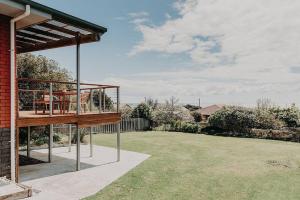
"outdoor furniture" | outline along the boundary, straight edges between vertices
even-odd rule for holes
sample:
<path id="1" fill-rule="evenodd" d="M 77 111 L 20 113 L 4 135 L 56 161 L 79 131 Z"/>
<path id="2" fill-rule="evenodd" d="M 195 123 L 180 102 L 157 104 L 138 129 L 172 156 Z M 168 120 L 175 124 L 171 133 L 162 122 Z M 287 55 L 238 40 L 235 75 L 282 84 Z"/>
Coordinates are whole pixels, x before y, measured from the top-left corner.
<path id="1" fill-rule="evenodd" d="M 81 110 L 82 111 L 85 113 L 86 113 L 88 105 L 88 101 L 90 98 L 91 93 L 90 92 L 86 92 L 81 94 L 81 100 L 80 98 L 81 106 L 80 104 Z"/>
<path id="2" fill-rule="evenodd" d="M 39 114 L 38 113 L 39 108 L 42 108 L 43 114 L 45 114 L 47 109 L 50 113 L 50 95 L 48 93 L 44 92 L 41 99 L 35 99 L 33 103 L 34 103 L 35 107 L 35 114 Z M 53 114 L 54 114 L 55 106 L 60 107 L 60 102 L 58 99 L 57 101 L 55 97 L 54 96 L 52 103 L 53 108 L 52 113 Z"/>

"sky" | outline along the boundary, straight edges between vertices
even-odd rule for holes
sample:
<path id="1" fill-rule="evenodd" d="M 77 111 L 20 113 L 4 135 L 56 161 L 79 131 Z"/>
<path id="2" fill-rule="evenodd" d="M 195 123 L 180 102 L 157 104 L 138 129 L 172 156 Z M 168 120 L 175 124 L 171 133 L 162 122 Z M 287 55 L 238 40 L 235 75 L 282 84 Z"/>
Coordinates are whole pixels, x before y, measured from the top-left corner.
<path id="1" fill-rule="evenodd" d="M 274 104 L 286 106 L 292 103 L 297 103 L 300 96 L 300 33 L 300 0 L 242 0 L 138 0 L 71 0 L 37 0 L 41 3 L 108 28 L 108 32 L 103 36 L 100 43 L 87 44 L 83 45 L 81 53 L 82 81 L 109 84 L 116 84 L 121 86 L 121 103 L 137 103 L 143 101 L 146 96 L 163 101 L 173 96 L 177 97 L 181 103 L 198 104 L 199 97 L 203 106 L 214 104 L 231 104 L 253 106 L 258 98 L 270 98 Z M 51 50 L 37 52 L 59 62 L 61 66 L 67 68 L 75 77 L 75 46 Z"/>

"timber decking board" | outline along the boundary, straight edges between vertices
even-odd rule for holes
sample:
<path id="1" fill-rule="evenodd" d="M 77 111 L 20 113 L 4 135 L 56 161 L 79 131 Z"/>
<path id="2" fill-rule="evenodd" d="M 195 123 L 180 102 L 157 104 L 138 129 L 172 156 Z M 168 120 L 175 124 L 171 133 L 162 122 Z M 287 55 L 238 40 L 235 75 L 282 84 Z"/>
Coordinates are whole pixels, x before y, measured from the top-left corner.
<path id="1" fill-rule="evenodd" d="M 46 115 L 31 116 L 25 117 L 19 117 L 17 120 L 17 126 L 20 127 L 37 126 L 41 126 L 53 124 L 77 124 L 81 127 L 87 127 L 93 125 L 108 123 L 116 123 L 120 121 L 121 119 L 121 114 L 119 113 L 97 113 L 99 114 L 91 113 L 83 113 L 79 115 L 72 114 L 48 116 Z"/>

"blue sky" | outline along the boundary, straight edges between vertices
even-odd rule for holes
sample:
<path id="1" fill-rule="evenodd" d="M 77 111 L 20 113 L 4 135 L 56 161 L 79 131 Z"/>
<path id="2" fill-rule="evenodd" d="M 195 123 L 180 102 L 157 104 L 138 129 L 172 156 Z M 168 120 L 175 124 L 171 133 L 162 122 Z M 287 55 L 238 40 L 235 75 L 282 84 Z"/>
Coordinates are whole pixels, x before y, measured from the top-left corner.
<path id="1" fill-rule="evenodd" d="M 146 55 L 142 55 L 134 57 L 130 57 L 127 55 L 131 49 L 141 38 L 141 34 L 135 30 L 135 25 L 131 22 L 132 18 L 128 14 L 133 13 L 148 12 L 153 23 L 159 24 L 164 21 L 166 9 L 172 14 L 172 1 L 167 0 L 163 1 L 150 1 L 132 0 L 128 1 L 110 0 L 103 0 L 99 1 L 91 0 L 72 0 L 72 6 L 70 6 L 70 1 L 66 0 L 55 1 L 41 0 L 39 2 L 49 6 L 95 23 L 104 26 L 108 28 L 108 32 L 103 37 L 101 42 L 83 46 L 82 51 L 82 67 L 88 70 L 83 70 L 82 78 L 94 81 L 100 81 L 111 74 L 118 74 L 142 72 L 153 71 L 166 67 L 172 66 L 168 59 L 165 59 L 158 54 Z M 38 53 L 48 55 L 56 59 L 64 66 L 74 69 L 74 60 L 70 59 L 74 56 L 74 48 L 66 48 L 61 50 L 57 49 Z M 91 70 L 96 73 L 91 74 Z"/>
<path id="2" fill-rule="evenodd" d="M 300 52 L 299 41 L 299 13 L 300 3 L 296 0 L 283 1 L 279 0 L 246 0 L 241 3 L 237 0 L 176 0 L 97 0 L 39 0 L 38 2 L 106 27 L 108 31 L 103 37 L 100 43 L 89 44 L 82 47 L 82 80 L 93 82 L 121 85 L 122 97 L 123 102 L 140 102 L 146 97 L 153 97 L 162 101 L 172 96 L 178 97 L 182 103 L 197 103 L 199 96 L 204 105 L 216 103 L 247 105 L 254 105 L 257 99 L 261 97 L 271 98 L 275 104 L 286 105 L 295 102 L 300 98 L 300 87 L 296 86 L 299 81 L 300 59 L 296 52 Z M 64 48 L 38 52 L 58 61 L 62 66 L 67 68 L 74 73 L 75 67 L 75 47 Z"/>

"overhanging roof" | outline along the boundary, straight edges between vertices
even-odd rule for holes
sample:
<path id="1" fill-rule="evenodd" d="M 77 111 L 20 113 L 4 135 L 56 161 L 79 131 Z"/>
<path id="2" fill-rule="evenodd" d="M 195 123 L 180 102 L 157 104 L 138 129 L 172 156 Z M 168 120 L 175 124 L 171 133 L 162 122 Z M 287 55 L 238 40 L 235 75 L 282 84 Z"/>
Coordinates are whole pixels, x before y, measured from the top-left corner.
<path id="1" fill-rule="evenodd" d="M 33 14 L 40 17 L 32 17 L 25 18 L 23 24 L 17 24 L 16 39 L 17 52 L 22 53 L 48 49 L 68 46 L 77 44 L 76 37 L 80 33 L 80 44 L 99 41 L 101 37 L 108 30 L 103 27 L 81 19 L 43 5 L 30 0 L 0 0 L 0 4 L 1 3 L 9 2 L 24 6 L 24 10 L 26 5 L 30 5 L 32 10 L 37 11 Z M 40 18 L 40 21 L 36 20 Z"/>

